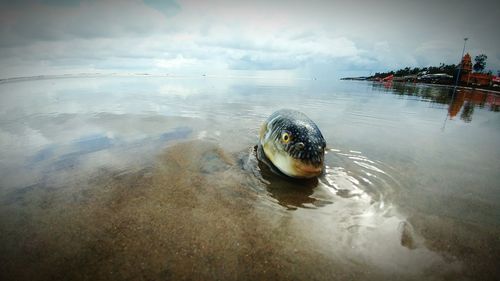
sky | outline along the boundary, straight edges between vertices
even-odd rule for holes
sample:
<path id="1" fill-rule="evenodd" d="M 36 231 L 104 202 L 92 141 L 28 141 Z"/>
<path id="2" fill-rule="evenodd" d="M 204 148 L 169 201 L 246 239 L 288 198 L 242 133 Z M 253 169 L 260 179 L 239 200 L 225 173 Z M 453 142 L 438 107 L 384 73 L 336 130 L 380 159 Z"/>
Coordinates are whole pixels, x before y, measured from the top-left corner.
<path id="1" fill-rule="evenodd" d="M 488 56 L 486 68 L 496 74 L 500 67 L 500 34 L 499 29 L 500 1 L 429 0 L 329 1 L 314 0 L 304 1 L 255 1 L 147 0 L 89 0 L 85 1 L 69 0 L 8 1 L 0 0 L 0 78 L 60 74 L 93 73 L 139 73 L 185 75 L 260 76 L 271 77 L 331 79 L 346 76 L 359 76 L 406 67 L 419 67 L 459 62 L 465 37 L 469 37 L 465 50 L 473 57 L 483 53 Z"/>

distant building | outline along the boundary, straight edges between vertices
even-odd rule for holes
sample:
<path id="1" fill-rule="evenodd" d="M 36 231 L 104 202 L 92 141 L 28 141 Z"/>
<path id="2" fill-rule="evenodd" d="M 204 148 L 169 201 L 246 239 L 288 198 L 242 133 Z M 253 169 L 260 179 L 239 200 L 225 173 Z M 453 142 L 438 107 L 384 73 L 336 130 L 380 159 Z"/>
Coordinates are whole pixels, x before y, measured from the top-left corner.
<path id="1" fill-rule="evenodd" d="M 422 75 L 417 78 L 420 82 L 436 84 L 451 84 L 453 81 L 453 76 L 449 75 L 445 73 L 438 73 L 436 74 L 428 74 Z"/>
<path id="2" fill-rule="evenodd" d="M 459 67 L 461 67 L 460 81 L 462 84 L 478 86 L 490 86 L 492 82 L 492 76 L 488 74 L 480 73 L 472 73 L 472 65 L 471 56 L 467 52 L 462 59 L 461 63 L 460 63 Z"/>
<path id="3" fill-rule="evenodd" d="M 500 87 L 500 76 L 493 76 L 492 79 L 492 86 L 495 87 Z"/>
<path id="4" fill-rule="evenodd" d="M 466 53 L 462 59 L 462 60 L 459 66 L 460 66 L 462 70 L 462 73 L 471 73 L 472 71 L 472 65 L 471 56 L 468 54 L 470 53 Z"/>

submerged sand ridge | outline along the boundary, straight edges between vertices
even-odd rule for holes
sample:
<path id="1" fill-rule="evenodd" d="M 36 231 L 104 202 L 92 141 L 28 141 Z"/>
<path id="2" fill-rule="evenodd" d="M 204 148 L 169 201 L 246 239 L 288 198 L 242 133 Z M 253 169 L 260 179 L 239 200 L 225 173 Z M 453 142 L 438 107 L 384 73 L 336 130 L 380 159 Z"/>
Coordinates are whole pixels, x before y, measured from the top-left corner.
<path id="1" fill-rule="evenodd" d="M 48 181 L 18 194 L 2 204 L 1 223 L 2 280 L 49 280 L 58 279 L 87 280 L 115 279 L 126 280 L 337 280 L 419 280 L 423 278 L 437 280 L 462 276 L 463 265 L 454 258 L 443 256 L 427 249 L 425 241 L 390 203 L 381 204 L 381 196 L 372 196 L 352 173 L 332 164 L 350 159 L 338 154 L 328 153 L 326 174 L 313 185 L 299 191 L 297 184 L 272 175 L 258 165 L 251 150 L 237 154 L 229 154 L 215 143 L 204 141 L 185 141 L 168 147 L 158 155 L 151 165 L 122 172 L 103 169 L 88 177 L 75 175 L 60 186 L 52 186 Z"/>

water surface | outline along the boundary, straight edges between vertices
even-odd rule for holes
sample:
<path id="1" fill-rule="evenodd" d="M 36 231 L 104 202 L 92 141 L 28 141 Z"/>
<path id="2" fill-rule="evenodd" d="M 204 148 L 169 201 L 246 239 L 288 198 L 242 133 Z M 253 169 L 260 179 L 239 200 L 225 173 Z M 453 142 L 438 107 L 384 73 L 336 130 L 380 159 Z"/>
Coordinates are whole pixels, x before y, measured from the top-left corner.
<path id="1" fill-rule="evenodd" d="M 0 276 L 2 280 L 105 279 L 167 279 L 396 280 L 496 280 L 500 274 L 497 265 L 500 247 L 499 203 L 500 139 L 500 98 L 494 94 L 470 90 L 454 90 L 448 88 L 422 85 L 244 78 L 118 77 L 81 77 L 0 83 Z M 324 174 L 317 180 L 298 182 L 276 176 L 256 160 L 254 148 L 261 123 L 273 112 L 281 107 L 301 110 L 317 123 L 328 144 Z"/>

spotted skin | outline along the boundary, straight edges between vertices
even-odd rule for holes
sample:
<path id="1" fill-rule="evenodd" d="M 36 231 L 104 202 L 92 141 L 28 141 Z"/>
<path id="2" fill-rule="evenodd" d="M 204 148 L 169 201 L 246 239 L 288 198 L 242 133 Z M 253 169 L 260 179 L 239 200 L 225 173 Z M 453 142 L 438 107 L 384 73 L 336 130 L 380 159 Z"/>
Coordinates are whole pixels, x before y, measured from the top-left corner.
<path id="1" fill-rule="evenodd" d="M 288 176 L 296 178 L 310 178 L 318 176 L 322 173 L 326 143 L 319 129 L 313 121 L 304 114 L 294 110 L 283 109 L 273 113 L 263 124 L 260 131 L 260 135 L 259 148 L 263 150 L 265 155 L 275 167 Z"/>

